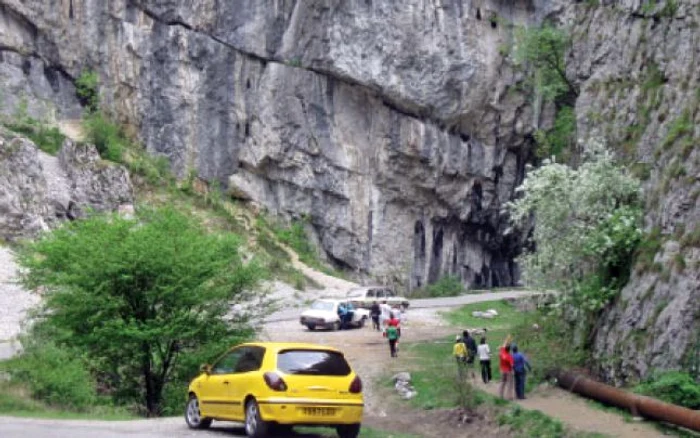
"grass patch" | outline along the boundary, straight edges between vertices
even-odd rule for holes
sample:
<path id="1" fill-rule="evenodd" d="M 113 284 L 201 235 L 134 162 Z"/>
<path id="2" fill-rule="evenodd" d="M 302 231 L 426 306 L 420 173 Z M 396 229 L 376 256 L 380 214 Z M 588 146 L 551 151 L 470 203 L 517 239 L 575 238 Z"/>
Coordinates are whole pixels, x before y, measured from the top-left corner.
<path id="1" fill-rule="evenodd" d="M 9 416 L 54 419 L 73 419 L 96 420 L 130 420 L 140 418 L 132 414 L 125 408 L 106 406 L 94 406 L 82 412 L 68 411 L 47 405 L 31 398 L 27 389 L 20 385 L 11 384 L 4 382 L 0 384 L 0 414 Z"/>
<path id="2" fill-rule="evenodd" d="M 641 394 L 650 396 L 664 401 L 682 406 L 695 410 L 700 409 L 700 385 L 687 373 L 676 371 L 671 371 L 663 373 L 655 373 L 644 382 L 634 388 L 634 392 Z"/>
<path id="3" fill-rule="evenodd" d="M 504 331 L 516 325 L 525 318 L 526 313 L 518 311 L 515 307 L 506 301 L 502 300 L 477 303 L 466 305 L 454 310 L 440 314 L 452 325 L 466 329 L 471 328 L 486 328 L 489 332 L 498 331 Z M 494 309 L 498 312 L 498 316 L 492 319 L 479 318 L 472 316 L 472 312 L 477 311 L 485 311 L 490 309 Z"/>
<path id="4" fill-rule="evenodd" d="M 448 276 L 441 277 L 438 281 L 423 288 L 419 288 L 412 290 L 408 296 L 410 298 L 419 298 L 442 297 L 456 296 L 464 294 L 466 292 L 465 288 L 458 276 L 446 275 Z"/>
<path id="5" fill-rule="evenodd" d="M 23 117 L 20 119 L 3 123 L 9 130 L 25 136 L 31 140 L 41 150 L 51 155 L 55 155 L 60 149 L 64 142 L 65 138 L 56 127 L 52 127 L 35 119 L 28 117 Z"/>
<path id="6" fill-rule="evenodd" d="M 559 421 L 551 418 L 539 411 L 522 409 L 518 406 L 513 406 L 498 416 L 497 418 L 499 425 L 508 425 L 515 432 L 513 436 L 527 438 L 556 438 L 566 436 L 566 431 L 564 425 Z"/>

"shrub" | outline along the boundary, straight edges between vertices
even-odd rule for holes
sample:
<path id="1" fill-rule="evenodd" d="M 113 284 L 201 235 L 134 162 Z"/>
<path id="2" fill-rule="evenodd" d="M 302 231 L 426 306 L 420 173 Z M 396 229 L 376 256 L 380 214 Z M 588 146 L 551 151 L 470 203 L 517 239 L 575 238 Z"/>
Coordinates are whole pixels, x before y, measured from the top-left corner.
<path id="1" fill-rule="evenodd" d="M 465 288 L 459 277 L 448 275 L 442 277 L 436 282 L 427 286 L 425 289 L 428 296 L 433 297 L 439 297 L 456 296 L 465 292 Z"/>
<path id="2" fill-rule="evenodd" d="M 63 144 L 65 138 L 58 128 L 49 126 L 29 117 L 23 119 L 7 123 L 6 126 L 13 131 L 24 135 L 37 145 L 38 148 L 49 154 L 54 155 L 59 151 Z"/>
<path id="3" fill-rule="evenodd" d="M 650 378 L 641 384 L 634 388 L 634 392 L 650 396 L 671 403 L 697 410 L 700 409 L 700 385 L 688 374 L 684 372 L 674 371 L 668 371 L 668 372 L 652 374 Z"/>
<path id="4" fill-rule="evenodd" d="M 546 132 L 538 131 L 535 135 L 538 145 L 537 153 L 539 157 L 544 158 L 554 156 L 560 158 L 575 144 L 576 138 L 576 118 L 573 108 L 569 106 L 564 106 L 557 112 L 553 127 Z"/>
<path id="5" fill-rule="evenodd" d="M 81 74 L 75 81 L 76 93 L 82 104 L 86 106 L 90 112 L 96 112 L 99 106 L 99 94 L 98 92 L 99 78 L 96 72 L 91 70 L 84 70 Z"/>
<path id="6" fill-rule="evenodd" d="M 34 343 L 24 347 L 26 348 L 22 355 L 9 361 L 4 365 L 13 380 L 24 384 L 29 388 L 33 397 L 52 405 L 77 410 L 85 410 L 93 405 L 97 399 L 95 384 L 82 359 L 72 351 L 61 348 L 52 343 Z"/>
<path id="7" fill-rule="evenodd" d="M 83 118 L 83 127 L 87 140 L 95 145 L 102 158 L 116 162 L 121 162 L 125 148 L 128 146 L 128 140 L 118 125 L 114 123 L 107 117 L 100 112 L 95 112 Z"/>
<path id="8" fill-rule="evenodd" d="M 561 298 L 581 308 L 592 310 L 604 307 L 614 295 L 610 290 L 618 290 L 628 278 L 632 256 L 641 236 L 641 190 L 639 181 L 617 165 L 611 153 L 600 143 L 592 141 L 587 145 L 585 160 L 577 169 L 546 160 L 541 167 L 529 172 L 524 182 L 517 190 L 522 196 L 508 205 L 515 224 L 529 224 L 533 217 L 537 224 L 533 232 L 531 250 L 519 258 L 528 285 L 561 290 Z M 598 294 L 586 284 L 588 276 L 598 276 L 601 281 Z"/>

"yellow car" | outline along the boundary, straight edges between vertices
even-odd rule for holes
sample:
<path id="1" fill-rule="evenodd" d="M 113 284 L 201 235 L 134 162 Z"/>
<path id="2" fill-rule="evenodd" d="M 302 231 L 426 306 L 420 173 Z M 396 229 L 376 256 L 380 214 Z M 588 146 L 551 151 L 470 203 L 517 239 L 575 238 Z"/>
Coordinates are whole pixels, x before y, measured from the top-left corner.
<path id="1" fill-rule="evenodd" d="M 244 422 L 247 435 L 256 438 L 263 437 L 277 429 L 289 428 L 294 425 L 317 426 L 334 426 L 340 438 L 356 438 L 359 434 L 363 411 L 362 383 L 339 350 L 321 345 L 298 343 L 273 343 L 261 342 L 242 344 L 233 348 L 223 355 L 212 365 L 202 365 L 202 374 L 195 378 L 189 386 L 185 417 L 188 426 L 193 429 L 203 429 L 209 427 L 213 420 L 238 421 Z"/>

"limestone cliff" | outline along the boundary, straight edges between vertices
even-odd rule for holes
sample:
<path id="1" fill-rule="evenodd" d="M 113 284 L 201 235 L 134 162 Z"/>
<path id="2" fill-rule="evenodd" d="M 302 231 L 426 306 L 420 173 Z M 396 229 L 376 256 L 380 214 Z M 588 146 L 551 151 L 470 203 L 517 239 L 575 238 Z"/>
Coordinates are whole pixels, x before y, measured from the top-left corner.
<path id="1" fill-rule="evenodd" d="M 0 127 L 0 241 L 34 237 L 63 220 L 73 220 L 83 215 L 89 210 L 104 212 L 120 211 L 129 212 L 133 207 L 133 191 L 127 170 L 115 164 L 102 162 L 94 146 L 77 144 L 66 139 L 57 157 L 42 152 L 28 139 Z"/>
<path id="2" fill-rule="evenodd" d="M 655 367 L 700 367 L 700 219 L 700 85 L 700 1 L 641 2 L 628 0 L 615 2 L 605 1 L 595 8 L 580 7 L 570 22 L 575 42 L 570 61 L 570 73 L 581 85 L 581 94 L 576 104 L 579 138 L 602 135 L 624 161 L 633 165 L 644 180 L 646 199 L 645 227 L 648 235 L 640 252 L 647 252 L 651 263 L 639 259 L 631 280 L 617 301 L 600 322 L 595 348 L 601 371 L 609 379 L 619 382 L 638 379 Z"/>
<path id="3" fill-rule="evenodd" d="M 58 2 L 3 0 L 0 12 L 8 30 L 0 35 L 6 55 L 4 70 L 12 79 L 24 74 L 31 90 L 54 86 L 48 94 L 57 102 L 84 68 L 96 69 L 101 77 L 103 101 L 123 121 L 136 127 L 149 151 L 167 156 L 181 177 L 193 170 L 204 179 L 220 181 L 240 196 L 252 199 L 280 215 L 309 217 L 312 230 L 330 259 L 340 266 L 377 277 L 395 278 L 416 287 L 451 271 L 471 286 L 513 285 L 519 275 L 513 261 L 519 237 L 505 234 L 508 225 L 499 210 L 521 180 L 530 149 L 533 113 L 524 97 L 508 91 L 518 80 L 497 52 L 507 34 L 495 18 L 524 23 L 547 12 L 530 1 L 438 2 L 416 0 L 399 6 L 391 2 L 352 1 L 195 2 L 63 0 Z M 75 102 L 56 106 L 56 112 L 71 112 Z"/>
<path id="4" fill-rule="evenodd" d="M 681 146 L 679 120 L 689 122 L 696 135 L 698 74 L 698 1 L 414 0 L 399 2 L 370 0 L 244 1 L 109 0 L 0 0 L 0 79 L 29 100 L 29 112 L 47 117 L 73 118 L 79 109 L 72 82 L 86 68 L 99 72 L 103 102 L 121 121 L 134 127 L 150 152 L 167 156 L 180 177 L 193 172 L 286 217 L 310 217 L 310 228 L 333 263 L 372 276 L 398 280 L 410 287 L 420 286 L 446 273 L 457 274 L 469 287 L 513 285 L 519 276 L 513 261 L 523 237 L 511 232 L 501 209 L 523 177 L 525 163 L 531 160 L 533 130 L 551 122 L 551 108 L 535 109 L 517 87 L 523 78 L 502 55 L 512 44 L 512 24 L 536 24 L 550 18 L 571 32 L 575 45 L 567 56 L 568 76 L 581 90 L 575 106 L 580 137 L 602 136 L 649 176 L 648 230 L 658 229 L 664 243 L 656 257 L 663 271 L 639 269 L 601 324 L 595 350 L 605 376 L 620 380 L 646 373 L 650 366 L 677 366 L 687 359 L 698 325 L 698 278 L 697 197 L 698 153 L 693 146 Z M 1 109 L 13 112 L 16 98 Z"/>

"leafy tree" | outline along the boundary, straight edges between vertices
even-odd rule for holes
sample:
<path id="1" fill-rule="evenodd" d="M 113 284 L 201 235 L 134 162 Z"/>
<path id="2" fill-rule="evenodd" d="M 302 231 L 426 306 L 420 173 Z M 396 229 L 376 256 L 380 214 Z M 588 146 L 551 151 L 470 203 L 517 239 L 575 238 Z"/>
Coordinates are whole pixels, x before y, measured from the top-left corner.
<path id="1" fill-rule="evenodd" d="M 246 291 L 258 280 L 260 271 L 254 263 L 243 264 L 240 256 L 238 236 L 209 234 L 191 219 L 171 209 L 140 211 L 137 218 L 129 219 L 117 216 L 98 216 L 65 225 L 31 244 L 21 254 L 20 261 L 27 270 L 23 281 L 30 287 L 44 286 L 46 290 L 45 306 L 36 326 L 43 333 L 53 333 L 54 343 L 84 353 L 101 385 L 109 387 L 115 397 L 123 401 L 140 400 L 149 415 L 159 415 L 165 386 L 174 379 L 185 379 L 194 366 L 190 360 L 236 342 L 252 333 L 245 317 L 230 318 L 230 303 L 247 298 Z"/>
<path id="2" fill-rule="evenodd" d="M 633 253 L 641 237 L 642 195 L 639 181 L 616 164 L 611 153 L 600 143 L 592 140 L 586 147 L 583 164 L 577 169 L 545 159 L 543 166 L 530 172 L 521 186 L 517 189 L 521 197 L 508 205 L 514 221 L 522 226 L 534 219 L 535 224 L 532 236 L 532 250 L 520 257 L 526 281 L 532 285 L 562 290 L 564 299 L 590 314 L 594 314 L 608 304 L 628 279 Z"/>
<path id="3" fill-rule="evenodd" d="M 82 104 L 86 106 L 91 113 L 97 110 L 99 106 L 99 91 L 98 93 L 99 79 L 98 75 L 95 71 L 89 70 L 85 70 L 81 74 L 75 81 L 76 93 Z"/>
<path id="4" fill-rule="evenodd" d="M 516 36 L 517 46 L 514 54 L 516 62 L 522 63 L 529 69 L 531 84 L 546 100 L 553 101 L 565 94 L 570 93 L 574 96 L 578 96 L 578 88 L 566 77 L 566 68 L 565 55 L 571 43 L 569 35 L 564 31 L 549 25 L 544 25 L 540 27 L 521 27 L 516 30 Z"/>

